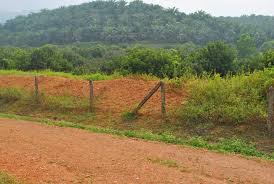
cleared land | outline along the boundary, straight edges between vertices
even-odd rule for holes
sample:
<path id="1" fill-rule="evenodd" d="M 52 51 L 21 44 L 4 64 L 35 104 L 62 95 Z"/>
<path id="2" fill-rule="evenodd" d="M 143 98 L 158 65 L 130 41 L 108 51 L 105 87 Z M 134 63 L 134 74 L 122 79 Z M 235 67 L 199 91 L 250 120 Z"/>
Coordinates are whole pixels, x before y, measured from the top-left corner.
<path id="1" fill-rule="evenodd" d="M 89 133 L 85 131 L 76 129 L 45 126 L 31 122 L 0 119 L 0 169 L 16 175 L 20 179 L 24 179 L 33 183 L 86 183 L 90 182 L 97 183 L 193 183 L 269 183 L 274 183 L 274 166 L 273 162 L 254 159 L 247 159 L 234 155 L 225 155 L 211 152 L 204 150 L 144 141 L 122 138 L 100 134 Z"/>
<path id="2" fill-rule="evenodd" d="M 151 81 L 139 79 L 124 78 L 122 79 L 117 79 L 105 81 L 94 81 L 94 94 L 97 99 L 95 106 L 97 114 L 101 114 L 106 115 L 106 113 L 116 114 L 120 114 L 131 109 L 137 105 L 151 89 L 156 85 L 157 81 Z M 71 79 L 59 77 L 47 77 L 39 76 L 39 87 L 40 91 L 50 95 L 60 96 L 61 95 L 70 95 L 78 97 L 88 97 L 89 93 L 89 86 L 88 81 Z M 15 87 L 28 90 L 34 90 L 34 77 L 26 76 L 0 76 L 0 87 Z M 180 89 L 174 90 L 171 86 L 167 85 L 167 107 L 170 111 L 175 107 L 180 105 L 186 95 L 184 90 Z M 159 116 L 161 110 L 160 103 L 160 92 L 158 91 L 148 102 L 140 112 L 144 114 L 149 115 Z"/>

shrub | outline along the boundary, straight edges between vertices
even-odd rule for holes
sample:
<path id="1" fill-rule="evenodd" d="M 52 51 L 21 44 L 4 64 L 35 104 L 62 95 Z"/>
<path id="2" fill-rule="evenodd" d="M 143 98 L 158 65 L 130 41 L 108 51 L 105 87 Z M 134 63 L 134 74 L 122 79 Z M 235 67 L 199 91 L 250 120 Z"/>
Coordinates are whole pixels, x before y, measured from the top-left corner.
<path id="1" fill-rule="evenodd" d="M 267 90 L 271 84 L 274 84 L 274 68 L 268 69 L 248 75 L 243 74 L 225 78 L 222 78 L 218 75 L 208 79 L 195 79 L 188 83 L 189 93 L 190 94 L 188 102 L 182 107 L 181 115 L 185 121 L 193 123 L 241 123 L 255 120 L 258 122 L 264 122 L 266 115 L 266 95 Z"/>
<path id="2" fill-rule="evenodd" d="M 21 99 L 23 95 L 21 91 L 15 88 L 4 88 L 0 89 L 0 102 L 3 103 L 12 103 L 17 101 Z"/>

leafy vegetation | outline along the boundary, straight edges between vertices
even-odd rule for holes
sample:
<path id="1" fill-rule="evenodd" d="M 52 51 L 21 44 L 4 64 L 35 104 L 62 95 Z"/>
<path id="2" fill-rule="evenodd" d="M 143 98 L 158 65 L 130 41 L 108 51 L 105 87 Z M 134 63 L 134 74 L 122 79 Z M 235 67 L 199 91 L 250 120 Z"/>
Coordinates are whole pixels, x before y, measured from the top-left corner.
<path id="1" fill-rule="evenodd" d="M 266 119 L 266 101 L 267 91 L 270 86 L 274 84 L 274 68 L 261 71 L 248 75 L 243 74 L 241 75 L 237 75 L 225 78 L 221 78 L 219 75 L 200 80 L 195 80 L 189 83 L 190 96 L 189 97 L 188 103 L 183 106 L 182 113 L 183 119 L 189 122 L 197 124 L 200 123 L 209 123 L 209 122 L 221 124 L 250 123 L 255 122 L 261 124 L 265 123 Z"/>
<path id="2" fill-rule="evenodd" d="M 223 40 L 230 43 L 235 43 L 242 33 L 247 33 L 255 37 L 256 46 L 262 45 L 266 41 L 273 40 L 274 20 L 272 16 L 259 16 L 225 17 L 214 17 L 202 11 L 196 12 L 188 15 L 175 8 L 166 9 L 158 5 L 147 4 L 137 0 L 128 3 L 124 0 L 116 1 L 111 0 L 105 1 L 98 0 L 75 6 L 63 7 L 53 10 L 42 10 L 38 13 L 32 13 L 27 16 L 19 16 L 15 19 L 9 20 L 4 24 L 0 26 L 0 45 L 40 46 L 47 43 L 57 44 L 66 44 L 76 42 L 101 42 L 122 43 L 140 41 L 146 41 L 162 43 L 181 43 L 192 42 L 196 44 L 202 45 L 214 40 Z"/>
<path id="3" fill-rule="evenodd" d="M 98 45 L 87 48 L 81 47 L 74 47 L 68 46 L 64 48 L 51 45 L 46 45 L 40 48 L 29 49 L 9 47 L 0 48 L 0 69 L 7 70 L 38 71 L 45 70 L 49 70 L 57 72 L 62 72 L 71 73 L 74 75 L 88 75 L 98 79 L 111 79 L 105 74 L 114 76 L 136 74 L 154 75 L 160 78 L 176 78 L 190 73 L 198 75 L 205 73 L 219 73 L 223 76 L 230 73 L 249 72 L 257 70 L 261 70 L 267 67 L 272 67 L 274 62 L 274 50 L 270 49 L 264 52 L 256 52 L 245 57 L 237 56 L 237 48 L 230 45 L 222 41 L 209 42 L 206 46 L 198 48 L 196 47 L 190 48 L 185 45 L 175 48 L 166 49 L 162 48 L 149 48 L 142 46 L 138 46 L 125 48 L 119 47 L 112 48 L 108 46 L 102 46 Z M 96 50 L 96 48 L 107 49 L 109 51 L 104 51 L 98 56 L 92 56 L 92 50 Z"/>

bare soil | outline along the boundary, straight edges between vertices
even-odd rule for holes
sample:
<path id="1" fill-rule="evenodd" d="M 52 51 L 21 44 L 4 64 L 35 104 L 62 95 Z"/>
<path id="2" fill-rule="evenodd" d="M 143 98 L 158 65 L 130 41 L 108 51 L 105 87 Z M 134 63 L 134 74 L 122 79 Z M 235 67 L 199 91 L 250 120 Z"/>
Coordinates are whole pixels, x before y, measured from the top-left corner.
<path id="1" fill-rule="evenodd" d="M 58 184 L 81 183 L 90 183 L 109 184 L 113 183 L 130 184 L 175 184 L 179 183 L 190 184 L 240 183 L 253 184 L 274 184 L 274 163 L 270 161 L 264 161 L 257 159 L 248 159 L 235 155 L 227 155 L 215 153 L 206 150 L 165 144 L 124 138 L 101 134 L 90 133 L 82 130 L 76 129 L 47 126 L 31 122 L 4 119 L 0 119 L 0 170 L 4 170 L 16 176 L 21 179 L 31 183 L 54 183 Z"/>
<path id="2" fill-rule="evenodd" d="M 117 114 L 132 110 L 156 84 L 158 81 L 150 81 L 133 78 L 124 78 L 105 81 L 94 81 L 94 93 L 97 99 L 96 102 L 96 113 L 106 115 L 106 113 Z M 71 95 L 79 97 L 88 97 L 89 93 L 89 86 L 88 81 L 71 79 L 59 77 L 51 77 L 39 76 L 39 90 L 49 95 Z M 22 88 L 28 90 L 34 90 L 34 77 L 28 76 L 0 76 L 0 87 L 11 87 Z M 167 108 L 170 112 L 176 107 L 183 103 L 186 93 L 184 89 L 175 89 L 169 85 L 167 85 L 166 94 Z M 160 92 L 158 91 L 148 102 L 141 111 L 141 114 L 159 116 L 161 113 L 161 109 Z"/>

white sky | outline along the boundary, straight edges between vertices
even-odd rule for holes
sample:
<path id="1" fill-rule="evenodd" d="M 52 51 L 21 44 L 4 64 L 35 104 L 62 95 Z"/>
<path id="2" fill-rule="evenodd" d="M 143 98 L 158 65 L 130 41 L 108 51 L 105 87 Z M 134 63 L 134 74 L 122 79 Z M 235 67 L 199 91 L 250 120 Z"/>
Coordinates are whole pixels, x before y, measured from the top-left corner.
<path id="1" fill-rule="evenodd" d="M 178 10 L 188 13 L 194 12 L 199 10 L 203 10 L 213 15 L 218 16 L 239 16 L 244 14 L 247 15 L 251 14 L 274 15 L 274 0 L 143 0 L 144 2 L 149 3 L 159 4 L 165 7 L 175 7 L 180 9 Z M 63 5 L 78 4 L 85 2 L 89 2 L 91 0 L 0 0 L 0 11 L 13 11 L 34 10 L 38 10 L 44 8 L 49 8 L 49 9 L 58 7 Z"/>

